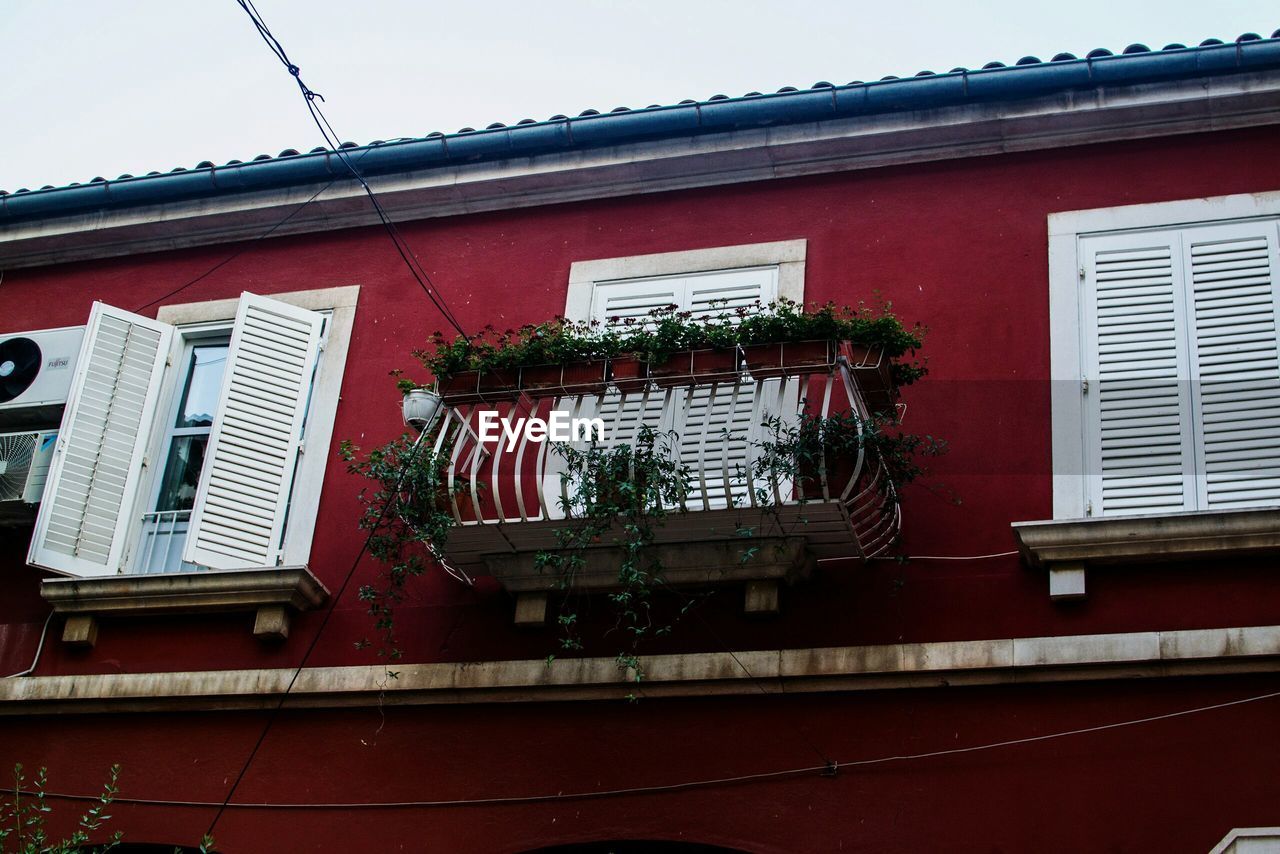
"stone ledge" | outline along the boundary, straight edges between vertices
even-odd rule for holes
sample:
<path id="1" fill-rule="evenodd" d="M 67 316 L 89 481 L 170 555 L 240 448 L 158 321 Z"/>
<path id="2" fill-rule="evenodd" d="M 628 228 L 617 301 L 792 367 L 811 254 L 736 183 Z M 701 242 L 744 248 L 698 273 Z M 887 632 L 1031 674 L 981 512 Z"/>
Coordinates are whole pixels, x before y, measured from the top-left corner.
<path id="1" fill-rule="evenodd" d="M 1243 510 L 1211 511 L 1012 523 L 1013 533 L 1024 559 L 1030 566 L 1049 569 L 1052 598 L 1078 598 L 1084 595 L 1084 573 L 1087 566 L 1184 560 L 1200 557 L 1244 557 L 1280 553 L 1280 507 L 1269 507 Z"/>
<path id="2" fill-rule="evenodd" d="M 783 583 L 790 585 L 812 573 L 813 560 L 802 537 L 765 537 L 760 538 L 702 542 L 659 543 L 652 546 L 652 554 L 663 566 L 663 583 L 672 588 L 706 587 L 734 584 L 744 584 L 744 612 L 750 615 L 776 614 L 779 610 L 779 586 Z M 538 570 L 532 550 L 486 555 L 482 558 L 492 576 L 517 597 L 515 624 L 534 628 L 545 624 L 549 596 L 561 590 L 564 586 L 558 574 Z M 592 592 L 617 590 L 623 552 L 618 547 L 590 547 L 582 553 L 583 566 L 574 573 L 568 589 Z M 744 559 L 744 551 L 749 547 L 759 551 L 751 560 Z"/>
<path id="3" fill-rule="evenodd" d="M 1274 854 L 1280 850 L 1280 827 L 1265 827 L 1233 828 L 1208 854 Z"/>
<path id="4" fill-rule="evenodd" d="M 776 650 L 689 653 L 645 657 L 646 681 L 639 687 L 620 673 L 613 658 L 496 661 L 397 665 L 398 678 L 390 681 L 378 665 L 306 668 L 294 678 L 293 669 L 270 669 L 24 677 L 0 681 L 0 716 L 52 713 L 100 713 L 274 708 L 287 691 L 290 707 L 306 708 L 618 700 L 635 690 L 647 697 L 683 697 L 834 692 L 1280 672 L 1280 625 L 1213 629 Z"/>
<path id="5" fill-rule="evenodd" d="M 98 630 L 97 619 L 102 616 L 160 615 L 184 613 L 256 612 L 254 635 L 264 639 L 282 639 L 288 636 L 290 612 L 315 609 L 327 601 L 329 593 L 307 567 L 281 567 L 234 571 L 198 571 L 179 573 L 110 576 L 98 578 L 60 578 L 43 580 L 40 595 L 52 605 L 54 611 L 67 617 L 62 640 L 71 644 L 93 646 Z"/>

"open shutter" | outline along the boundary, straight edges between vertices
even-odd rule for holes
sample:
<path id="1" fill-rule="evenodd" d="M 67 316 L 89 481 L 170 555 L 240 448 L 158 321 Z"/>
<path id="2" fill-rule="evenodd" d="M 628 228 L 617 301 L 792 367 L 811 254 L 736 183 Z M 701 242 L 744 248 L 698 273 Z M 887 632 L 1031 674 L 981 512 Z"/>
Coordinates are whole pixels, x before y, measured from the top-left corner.
<path id="1" fill-rule="evenodd" d="M 1192 477 L 1194 432 L 1182 283 L 1181 237 L 1177 231 L 1085 238 L 1080 242 L 1085 276 L 1084 315 L 1086 366 L 1084 402 L 1089 494 L 1093 514 L 1146 513 L 1194 509 L 1195 493 Z"/>
<path id="2" fill-rule="evenodd" d="M 280 553 L 288 504 L 323 328 L 323 315 L 245 292 L 240 299 L 219 403 L 194 504 L 183 560 L 219 570 L 274 566 Z"/>
<path id="3" fill-rule="evenodd" d="M 1193 315 L 1191 342 L 1194 388 L 1201 429 L 1196 438 L 1201 477 L 1196 478 L 1201 508 L 1219 509 L 1280 503 L 1280 355 L 1277 343 L 1277 318 L 1280 313 L 1280 264 L 1277 259 L 1277 223 L 1273 221 L 1197 228 L 1186 233 L 1186 265 L 1190 275 L 1189 313 Z"/>
<path id="4" fill-rule="evenodd" d="M 173 327 L 96 302 L 92 309 L 55 450 L 28 557 L 29 563 L 63 574 L 88 577 L 116 574 L 123 564 L 126 534 L 143 470 L 144 457 L 173 335 Z"/>

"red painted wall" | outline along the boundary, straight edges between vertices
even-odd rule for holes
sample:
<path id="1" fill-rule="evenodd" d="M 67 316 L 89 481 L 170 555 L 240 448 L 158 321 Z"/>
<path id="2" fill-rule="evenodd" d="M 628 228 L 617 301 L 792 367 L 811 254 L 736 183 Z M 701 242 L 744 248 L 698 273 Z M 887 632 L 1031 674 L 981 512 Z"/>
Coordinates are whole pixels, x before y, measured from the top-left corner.
<path id="1" fill-rule="evenodd" d="M 579 260 L 798 238 L 807 239 L 806 299 L 851 302 L 885 296 L 904 319 L 927 324 L 930 378 L 906 392 L 908 428 L 949 439 L 952 451 L 905 494 L 904 552 L 969 556 L 1013 549 L 1008 523 L 1051 516 L 1046 216 L 1051 212 L 1280 189 L 1279 131 L 1266 128 L 970 159 L 408 223 L 401 229 L 465 326 L 514 326 L 562 312 L 570 263 Z M 248 851 L 268 828 L 285 826 L 303 851 L 356 829 L 385 851 L 406 827 L 405 850 L 517 850 L 551 842 L 640 833 L 740 845 L 755 850 L 927 850 L 968 840 L 983 850 L 1142 850 L 1204 850 L 1235 824 L 1278 824 L 1276 782 L 1263 758 L 1276 756 L 1277 706 L 1262 703 L 1178 724 L 1017 749 L 870 772 L 637 799 L 546 806 L 350 814 L 235 813 L 224 832 Z M 636 709 L 597 704 L 392 710 L 380 734 L 373 711 L 288 713 L 242 797 L 284 800 L 448 797 L 623 785 L 805 763 L 814 757 L 790 730 L 800 725 L 840 759 L 958 745 L 1151 713 L 1275 686 L 1263 677 L 1099 686 L 1015 687 L 764 700 L 646 701 Z M 648 651 L 748 649 L 1280 624 L 1280 580 L 1271 561 L 1212 561 L 1091 573 L 1089 599 L 1065 606 L 1049 602 L 1044 577 L 1008 557 L 977 561 L 835 562 L 789 593 L 781 618 L 747 623 L 732 592 L 715 596 L 667 642 Z M 386 374 L 443 323 L 409 277 L 382 230 L 372 228 L 265 240 L 169 303 L 353 284 L 362 286 L 334 437 L 372 446 L 399 433 L 398 394 Z M 5 721 L 0 727 L 0 760 L 51 765 L 56 787 L 87 792 L 110 760 L 124 763 L 137 793 L 215 799 L 256 738 L 259 715 L 242 714 Z M 320 620 L 314 613 L 297 619 L 287 645 L 263 646 L 250 635 L 248 615 L 106 620 L 94 650 L 75 653 L 51 642 L 37 671 L 42 675 L 292 666 Z M 0 332 L 84 323 L 93 299 L 134 310 L 198 275 L 240 247 L 222 246 L 7 273 L 0 289 Z M 487 583 L 472 591 L 435 577 L 423 579 L 398 619 L 412 662 L 542 657 L 556 648 L 554 632 L 516 632 L 507 596 Z M 0 545 L 0 674 L 27 666 L 47 610 L 38 594 L 39 572 L 24 565 L 26 538 L 6 531 Z M 311 566 L 331 591 L 339 588 L 359 548 L 357 483 L 336 460 L 329 465 Z M 370 630 L 353 590 L 378 570 L 366 560 L 336 610 L 310 664 L 369 663 L 351 642 Z M 167 842 L 201 822 L 199 810 L 123 809 L 130 824 Z"/>
<path id="2" fill-rule="evenodd" d="M 1274 699 L 1095 733 L 973 752 L 842 769 L 834 779 L 811 772 L 792 777 L 639 795 L 502 805 L 296 810 L 231 808 L 218 823 L 217 841 L 227 852 L 353 851 L 520 852 L 558 843 L 629 838 L 699 841 L 755 852 L 1047 852 L 1118 851 L 1204 854 L 1233 827 L 1275 824 L 1277 806 L 1274 761 L 1280 750 L 1280 705 Z M 825 756 L 840 762 L 955 749 L 1143 718 L 1277 690 L 1275 676 L 1262 677 L 961 688 L 788 697 L 745 697 L 588 703 L 402 708 L 337 711 L 286 711 L 274 726 L 235 799 L 243 803 L 330 803 L 468 800 L 631 788 L 821 766 Z M 264 713 L 51 718 L 5 723 L 0 730 L 0 757 L 18 750 L 48 765 L 52 792 L 90 793 L 113 761 L 123 764 L 122 798 L 219 802 L 261 730 Z M 190 844 L 209 826 L 215 807 L 120 804 L 111 809 L 130 840 Z M 58 801 L 57 817 L 79 805 Z"/>
<path id="3" fill-rule="evenodd" d="M 1280 188 L 1276 129 L 1262 129 L 992 157 L 417 222 L 402 229 L 465 326 L 504 328 L 562 313 L 570 263 L 578 260 L 797 238 L 807 238 L 806 298 L 822 301 L 892 300 L 902 318 L 927 324 L 930 378 L 906 392 L 908 428 L 948 438 L 952 449 L 905 497 L 904 549 L 907 554 L 966 555 L 1008 551 L 1013 545 L 1008 523 L 1051 516 L 1046 220 L 1050 212 Z M 832 645 L 1280 623 L 1280 577 L 1243 563 L 1093 573 L 1089 601 L 1067 607 L 1049 603 L 1045 579 L 1011 557 L 984 561 L 825 564 L 818 577 L 789 595 L 786 616 L 766 623 L 744 623 L 727 593 L 705 610 L 719 632 L 745 647 Z M 169 303 L 358 283 L 362 287 L 335 434 L 370 446 L 401 430 L 389 368 L 414 366 L 408 353 L 443 323 L 406 272 L 382 230 L 372 228 L 264 241 Z M 234 250 L 218 247 L 7 273 L 1 293 L 0 331 L 83 323 L 94 298 L 133 310 L 191 279 Z M 244 616 L 107 622 L 94 652 L 49 651 L 42 674 L 288 665 L 296 659 L 299 643 L 265 648 L 247 634 Z M 543 656 L 554 647 L 554 636 L 512 631 L 506 595 L 489 587 L 474 592 L 432 577 L 402 617 L 413 657 L 427 661 Z M 358 549 L 356 482 L 336 460 L 329 465 L 311 568 L 336 591 Z M 0 625 L 7 623 L 4 668 L 33 647 L 46 608 L 36 593 L 39 572 L 22 566 L 26 543 L 13 535 L 0 556 Z M 363 662 L 350 643 L 368 624 L 351 594 L 339 606 L 313 663 Z M 692 623 L 668 646 L 699 649 L 706 642 Z M 299 619 L 294 637 L 307 638 L 317 617 Z M 350 590 L 377 571 L 366 561 Z"/>

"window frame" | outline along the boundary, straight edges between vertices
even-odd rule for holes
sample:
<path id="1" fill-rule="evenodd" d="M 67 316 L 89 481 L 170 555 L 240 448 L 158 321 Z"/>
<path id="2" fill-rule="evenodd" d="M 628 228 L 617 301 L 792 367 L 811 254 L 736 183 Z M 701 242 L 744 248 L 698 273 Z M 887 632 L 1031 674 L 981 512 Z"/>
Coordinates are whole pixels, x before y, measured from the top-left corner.
<path id="1" fill-rule="evenodd" d="M 786 299 L 803 304 L 804 298 L 805 270 L 807 239 L 790 240 L 572 262 L 570 273 L 564 317 L 574 321 L 592 321 L 596 317 L 597 300 L 602 294 L 602 287 L 675 279 L 690 279 L 709 274 L 767 270 L 771 272 L 777 299 Z M 690 413 L 678 406 L 663 412 L 663 430 L 674 429 L 677 434 L 684 434 L 684 422 Z M 709 509 L 725 499 L 704 492 L 699 500 Z M 754 437 L 749 435 L 746 440 L 750 443 Z"/>
<path id="2" fill-rule="evenodd" d="M 156 420 L 152 427 L 145 457 L 147 471 L 139 488 L 139 504 L 125 528 L 126 551 L 120 575 L 152 574 L 139 564 L 145 548 L 142 541 L 145 535 L 145 516 L 162 512 L 157 509 L 172 441 L 180 435 L 197 435 L 188 431 L 201 428 L 179 428 L 175 426 L 186 380 L 192 368 L 187 359 L 202 342 L 225 340 L 229 343 L 232 332 L 232 323 L 213 322 L 176 327 L 169 358 L 171 368 L 162 379 L 162 391 L 156 410 Z M 179 559 L 177 568 L 162 571 L 186 570 L 187 565 Z M 202 434 L 207 437 L 211 431 L 211 426 Z"/>
<path id="3" fill-rule="evenodd" d="M 768 267 L 777 267 L 778 298 L 803 302 L 807 239 L 790 240 L 578 261 L 571 264 L 564 316 L 569 320 L 590 321 L 597 284 L 619 281 L 688 276 L 704 273 Z"/>
<path id="4" fill-rule="evenodd" d="M 1089 513 L 1088 460 L 1091 452 L 1082 387 L 1088 362 L 1082 296 L 1084 260 L 1081 251 L 1082 237 L 1230 224 L 1272 219 L 1280 215 L 1280 192 L 1263 192 L 1052 213 L 1048 217 L 1051 436 L 1052 440 L 1053 519 L 1057 520 L 1093 518 L 1136 518 L 1121 514 L 1094 517 Z M 1177 513 L 1212 513 L 1216 510 L 1191 510 Z"/>
<path id="5" fill-rule="evenodd" d="M 309 561 L 320 497 L 354 319 L 359 285 L 260 295 L 267 298 L 328 316 L 306 415 L 304 438 L 295 471 L 279 566 L 306 566 Z M 238 298 L 161 306 L 155 319 L 177 329 L 171 349 L 173 368 L 190 341 L 232 329 L 240 302 Z M 144 510 L 153 504 L 163 462 L 164 421 L 155 420 L 148 444 L 148 468 L 146 486 L 140 490 L 125 535 L 130 553 L 125 556 L 120 575 L 141 575 L 134 569 Z M 163 394 L 157 407 L 157 418 L 170 418 L 177 404 L 179 371 L 166 372 Z"/>

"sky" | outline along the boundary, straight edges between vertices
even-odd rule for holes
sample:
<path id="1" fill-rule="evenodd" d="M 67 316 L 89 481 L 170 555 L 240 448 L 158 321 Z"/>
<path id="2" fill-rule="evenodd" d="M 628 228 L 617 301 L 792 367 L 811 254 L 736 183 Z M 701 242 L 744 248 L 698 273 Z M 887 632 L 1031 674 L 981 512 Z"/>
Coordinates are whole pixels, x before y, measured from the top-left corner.
<path id="1" fill-rule="evenodd" d="M 400 0 L 256 0 L 257 8 L 313 90 L 323 95 L 326 114 L 343 139 L 364 142 L 576 113 L 779 89 L 966 67 L 1105 47 L 1117 52 L 1136 41 L 1154 48 L 1254 32 L 1268 37 L 1280 24 L 1280 7 L 1272 0 L 1073 0 L 1067 4 L 1001 0 L 990 2 L 785 0 L 571 0 L 443 2 Z M 0 188 L 10 190 L 146 172 L 322 145 L 294 83 L 234 0 L 0 0 Z"/>

